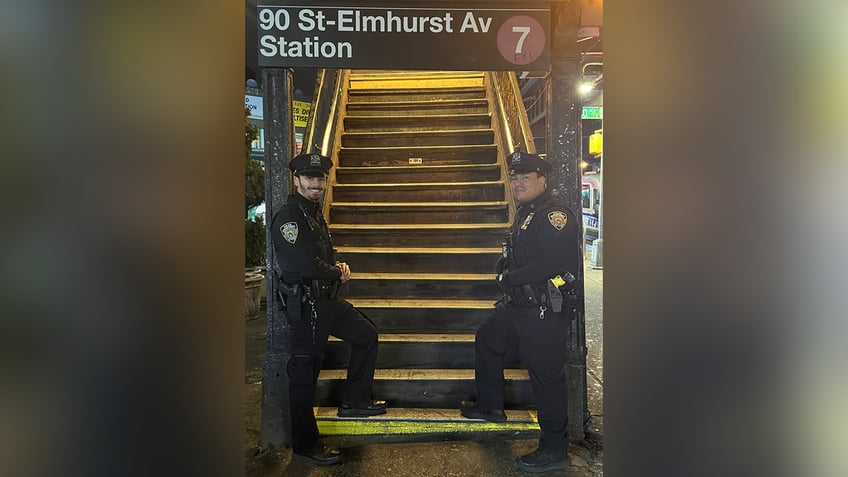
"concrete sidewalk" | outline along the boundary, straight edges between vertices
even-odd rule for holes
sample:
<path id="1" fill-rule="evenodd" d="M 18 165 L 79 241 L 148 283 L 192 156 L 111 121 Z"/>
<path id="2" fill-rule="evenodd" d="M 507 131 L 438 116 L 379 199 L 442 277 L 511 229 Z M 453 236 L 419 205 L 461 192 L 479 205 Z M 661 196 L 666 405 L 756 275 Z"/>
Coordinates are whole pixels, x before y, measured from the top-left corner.
<path id="1" fill-rule="evenodd" d="M 329 444 L 342 448 L 344 462 L 340 465 L 321 468 L 308 465 L 292 459 L 288 449 L 260 451 L 258 446 L 261 440 L 261 365 L 266 350 L 264 311 L 261 318 L 246 322 L 246 350 L 245 469 L 246 476 L 410 476 L 509 476 L 528 475 L 516 468 L 515 457 L 536 450 L 538 431 L 487 432 L 402 436 L 397 435 L 329 436 L 323 439 Z M 588 403 L 592 419 L 592 428 L 584 442 L 573 442 L 570 447 L 571 470 L 566 471 L 551 471 L 543 475 L 592 476 L 603 475 L 602 453 L 603 419 L 603 270 L 592 270 L 586 260 L 584 270 L 586 322 Z"/>

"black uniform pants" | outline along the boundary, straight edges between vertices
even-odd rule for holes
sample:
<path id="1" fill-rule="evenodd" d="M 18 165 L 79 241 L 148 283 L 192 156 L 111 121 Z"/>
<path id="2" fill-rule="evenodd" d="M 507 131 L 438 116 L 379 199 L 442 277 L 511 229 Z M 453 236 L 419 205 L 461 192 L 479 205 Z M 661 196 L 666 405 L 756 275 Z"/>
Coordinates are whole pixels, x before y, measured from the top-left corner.
<path id="1" fill-rule="evenodd" d="M 316 384 L 323 360 L 328 336 L 332 335 L 352 344 L 347 377 L 341 391 L 341 401 L 356 407 L 363 407 L 370 404 L 372 386 L 378 347 L 378 335 L 375 325 L 348 302 L 339 298 L 331 299 L 324 296 L 316 302 L 317 316 L 314 342 L 310 316 L 311 308 L 308 303 L 303 304 L 302 319 L 290 318 L 291 328 L 291 358 L 288 365 L 290 411 L 292 423 L 292 447 L 295 452 L 307 452 L 318 440 L 319 434 L 313 410 Z"/>
<path id="2" fill-rule="evenodd" d="M 500 303 L 477 330 L 475 342 L 476 350 L 475 380 L 478 406 L 498 410 L 504 409 L 504 358 L 509 350 L 517 345 L 523 364 L 527 367 L 536 404 L 541 434 L 539 448 L 552 455 L 561 456 L 567 452 L 568 443 L 567 430 L 567 387 L 565 371 L 567 338 L 569 322 L 567 313 L 552 313 L 549 309 L 545 314 L 544 319 L 540 319 L 540 307 L 520 308 L 510 303 Z"/>

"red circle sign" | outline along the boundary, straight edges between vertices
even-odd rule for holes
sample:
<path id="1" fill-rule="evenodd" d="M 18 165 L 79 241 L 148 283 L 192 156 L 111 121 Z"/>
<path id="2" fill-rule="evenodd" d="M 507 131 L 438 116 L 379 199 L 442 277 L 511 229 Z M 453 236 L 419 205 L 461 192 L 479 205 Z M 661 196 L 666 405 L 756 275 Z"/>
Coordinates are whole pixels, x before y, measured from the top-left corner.
<path id="1" fill-rule="evenodd" d="M 506 61 L 518 65 L 523 65 L 534 62 L 541 54 L 544 49 L 546 37 L 544 28 L 536 19 L 529 16 L 521 15 L 511 17 L 502 24 L 497 35 L 497 44 L 499 52 Z"/>

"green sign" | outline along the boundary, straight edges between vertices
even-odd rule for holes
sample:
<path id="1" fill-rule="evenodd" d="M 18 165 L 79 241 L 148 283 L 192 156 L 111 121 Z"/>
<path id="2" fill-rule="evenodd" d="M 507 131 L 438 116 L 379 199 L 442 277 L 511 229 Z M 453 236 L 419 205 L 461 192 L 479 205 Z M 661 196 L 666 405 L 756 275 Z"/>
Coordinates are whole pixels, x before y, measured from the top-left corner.
<path id="1" fill-rule="evenodd" d="M 581 119 L 603 119 L 603 107 L 585 107 L 585 105 L 582 109 L 582 114 Z"/>

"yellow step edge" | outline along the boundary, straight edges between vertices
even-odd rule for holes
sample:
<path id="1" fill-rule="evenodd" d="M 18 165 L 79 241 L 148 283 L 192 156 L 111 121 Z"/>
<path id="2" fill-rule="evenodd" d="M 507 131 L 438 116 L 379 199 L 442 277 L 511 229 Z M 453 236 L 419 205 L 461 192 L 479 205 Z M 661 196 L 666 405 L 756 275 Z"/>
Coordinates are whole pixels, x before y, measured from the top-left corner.
<path id="1" fill-rule="evenodd" d="M 374 379 L 381 380 L 474 380 L 475 369 L 376 369 Z M 319 375 L 319 379 L 328 380 L 342 380 L 346 379 L 347 373 L 347 369 L 322 369 Z M 504 379 L 508 381 L 513 380 L 529 380 L 529 375 L 527 369 L 510 369 L 504 369 Z"/>
<path id="2" fill-rule="evenodd" d="M 469 207 L 492 206 L 504 206 L 508 204 L 506 201 L 487 201 L 483 202 L 333 202 L 332 207 L 413 207 L 430 208 L 439 207 L 443 208 L 454 207 Z"/>
<path id="3" fill-rule="evenodd" d="M 350 79 L 375 78 L 406 78 L 429 77 L 483 77 L 485 72 L 470 70 L 463 71 L 445 70 L 430 70 L 426 71 L 418 70 L 351 70 L 350 75 Z"/>
<path id="4" fill-rule="evenodd" d="M 406 421 L 386 421 L 359 419 L 341 420 L 331 420 L 317 419 L 317 426 L 321 435 L 402 435 L 456 433 L 537 431 L 539 427 L 537 423 L 512 422 L 494 423 L 470 419 L 465 422 L 452 421 L 438 422 Z"/>
<path id="5" fill-rule="evenodd" d="M 398 280 L 402 279 L 411 280 L 462 280 L 466 281 L 483 280 L 494 280 L 497 275 L 493 273 L 481 274 L 461 274 L 455 273 L 449 274 L 427 273 L 351 273 L 351 279 L 368 280 Z"/>
<path id="6" fill-rule="evenodd" d="M 365 109 L 361 106 L 369 106 L 380 107 L 390 105 L 412 105 L 425 104 L 454 105 L 458 106 L 466 104 L 479 104 L 488 105 L 486 98 L 448 99 L 409 99 L 401 101 L 363 101 L 356 97 L 354 97 L 348 100 L 348 106 L 355 105 L 357 109 Z M 489 112 L 475 114 L 483 114 L 492 115 Z M 364 117 L 374 117 L 372 116 L 361 116 Z"/>
<path id="7" fill-rule="evenodd" d="M 447 171 L 454 170 L 463 171 L 467 169 L 492 168 L 498 167 L 498 164 L 474 163 L 476 164 L 456 164 L 434 165 L 417 165 L 411 166 L 407 165 L 381 166 L 339 166 L 336 171 L 355 172 L 370 172 L 397 171 L 406 172 L 410 169 L 421 170 L 432 170 Z"/>
<path id="8" fill-rule="evenodd" d="M 425 152 L 429 150 L 437 150 L 441 151 L 450 150 L 456 150 L 461 152 L 482 150 L 487 152 L 498 147 L 494 144 L 463 144 L 459 145 L 438 145 L 384 146 L 351 147 L 347 146 L 341 148 L 341 152 L 374 151 L 418 151 Z"/>
<path id="9" fill-rule="evenodd" d="M 448 229 L 452 230 L 461 229 L 472 229 L 476 230 L 483 229 L 509 229 L 510 223 L 484 223 L 448 224 L 441 223 L 437 224 L 422 224 L 330 224 L 331 231 L 344 230 L 385 230 L 408 229 Z"/>
<path id="10" fill-rule="evenodd" d="M 425 342 L 429 343 L 434 342 L 439 342 L 443 343 L 447 342 L 456 343 L 471 343 L 475 342 L 475 335 L 472 333 L 458 333 L 454 334 L 442 333 L 437 334 L 433 333 L 379 333 L 379 341 L 382 343 L 395 342 L 407 342 L 418 343 Z M 329 341 L 343 341 L 331 335 Z"/>
<path id="11" fill-rule="evenodd" d="M 373 121 L 376 120 L 386 121 L 404 119 L 402 120 L 421 119 L 433 119 L 434 117 L 439 118 L 444 116 L 430 115 L 400 115 L 396 116 L 386 115 L 379 116 L 355 115 L 346 115 L 344 119 L 352 119 Z M 491 117 L 491 113 L 485 112 L 487 113 L 463 113 L 451 114 L 449 118 L 466 118 Z M 434 101 L 441 104 L 441 101 Z"/>
<path id="12" fill-rule="evenodd" d="M 359 308 L 411 308 L 418 309 L 425 308 L 448 309 L 492 309 L 494 306 L 494 300 L 447 300 L 405 299 L 363 299 L 349 298 L 348 301 L 355 306 Z"/>
<path id="13" fill-rule="evenodd" d="M 386 189 L 410 187 L 441 187 L 464 186 L 475 186 L 498 185 L 503 184 L 505 181 L 483 181 L 479 182 L 422 182 L 400 183 L 391 183 L 387 184 L 377 183 L 336 183 L 333 187 L 342 188 L 382 188 Z"/>
<path id="14" fill-rule="evenodd" d="M 403 254 L 482 254 L 501 253 L 502 249 L 498 247 L 478 248 L 437 248 L 385 247 L 343 247 L 337 247 L 338 253 L 380 253 Z"/>
<path id="15" fill-rule="evenodd" d="M 492 128 L 478 128 L 476 129 L 447 129 L 430 131 L 428 130 L 404 131 L 377 131 L 355 132 L 344 132 L 345 136 L 353 137 L 358 136 L 387 136 L 394 137 L 406 135 L 408 136 L 423 135 L 434 135 L 450 133 L 451 134 L 460 134 L 486 132 L 494 131 Z M 470 145 L 459 145 L 459 147 L 467 147 Z M 477 144 L 477 146 L 485 146 L 483 145 Z M 433 146 L 437 148 L 441 146 Z"/>
<path id="16" fill-rule="evenodd" d="M 539 431 L 537 414 L 535 410 L 506 410 L 508 420 L 502 423 L 493 423 L 480 420 L 467 419 L 461 416 L 458 409 L 435 409 L 389 408 L 387 414 L 365 418 L 338 418 L 334 407 L 315 407 L 314 412 L 321 435 L 365 435 L 388 434 L 398 435 L 411 434 L 516 431 Z"/>
<path id="17" fill-rule="evenodd" d="M 440 88 L 449 89 L 463 87 L 484 88 L 484 79 L 482 75 L 480 76 L 427 77 L 411 78 L 351 78 L 349 90 L 353 91 L 366 89 L 373 90 L 390 90 L 397 89 L 414 90 L 421 89 L 425 90 L 442 89 Z"/>

